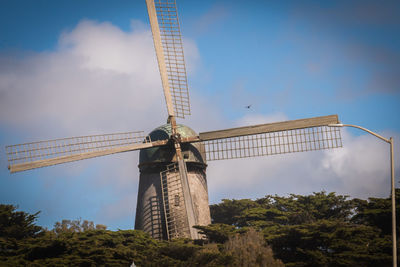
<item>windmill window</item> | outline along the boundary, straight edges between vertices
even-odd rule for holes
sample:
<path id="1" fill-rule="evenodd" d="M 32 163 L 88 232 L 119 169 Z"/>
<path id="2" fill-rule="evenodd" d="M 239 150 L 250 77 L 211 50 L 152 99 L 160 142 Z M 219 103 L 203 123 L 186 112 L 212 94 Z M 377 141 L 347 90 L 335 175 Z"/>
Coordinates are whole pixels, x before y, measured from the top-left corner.
<path id="1" fill-rule="evenodd" d="M 176 194 L 174 198 L 174 204 L 175 206 L 179 206 L 180 204 L 180 198 L 178 194 Z"/>

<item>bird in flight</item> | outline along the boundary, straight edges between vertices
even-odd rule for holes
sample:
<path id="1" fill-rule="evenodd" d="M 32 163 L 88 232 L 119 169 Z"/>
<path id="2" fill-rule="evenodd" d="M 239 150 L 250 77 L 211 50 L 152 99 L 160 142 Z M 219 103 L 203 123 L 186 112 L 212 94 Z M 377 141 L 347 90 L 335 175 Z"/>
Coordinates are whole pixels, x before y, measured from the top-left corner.
<path id="1" fill-rule="evenodd" d="M 246 106 L 245 107 L 245 108 L 250 109 L 252 105 L 248 105 Z"/>

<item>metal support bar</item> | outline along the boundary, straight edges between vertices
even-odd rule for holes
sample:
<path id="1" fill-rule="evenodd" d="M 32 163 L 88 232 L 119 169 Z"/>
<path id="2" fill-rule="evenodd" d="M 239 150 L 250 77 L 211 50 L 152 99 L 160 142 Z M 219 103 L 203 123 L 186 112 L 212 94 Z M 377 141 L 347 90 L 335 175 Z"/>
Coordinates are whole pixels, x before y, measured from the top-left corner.
<path id="1" fill-rule="evenodd" d="M 391 195 L 392 217 L 392 247 L 393 267 L 397 267 L 397 250 L 396 217 L 396 209 L 395 204 L 396 206 L 395 197 L 395 189 L 394 166 L 394 156 L 393 139 L 391 136 L 389 139 L 385 138 L 380 135 L 365 128 L 360 126 L 348 124 L 330 124 L 327 126 L 334 127 L 351 127 L 360 129 L 390 144 L 390 153 L 391 175 Z"/>
<path id="2" fill-rule="evenodd" d="M 396 226 L 396 211 L 395 204 L 396 206 L 395 199 L 395 191 L 394 164 L 394 154 L 393 139 L 394 138 L 390 137 L 390 145 L 391 165 L 391 190 L 392 210 L 392 232 L 393 252 L 393 266 L 396 267 L 397 265 L 397 245 Z"/>
<path id="3" fill-rule="evenodd" d="M 392 143 L 391 142 L 389 139 L 385 138 L 380 135 L 365 128 L 360 126 L 347 124 L 330 124 L 327 126 L 334 127 L 351 127 L 360 129 L 373 135 L 382 140 L 388 143 Z"/>

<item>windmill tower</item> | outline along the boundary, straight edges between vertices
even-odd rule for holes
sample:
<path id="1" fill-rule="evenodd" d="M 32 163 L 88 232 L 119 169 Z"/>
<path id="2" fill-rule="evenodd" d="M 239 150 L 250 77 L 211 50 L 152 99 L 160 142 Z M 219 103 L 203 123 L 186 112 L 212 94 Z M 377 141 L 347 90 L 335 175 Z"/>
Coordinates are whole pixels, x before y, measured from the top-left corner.
<path id="1" fill-rule="evenodd" d="M 206 173 L 207 161 L 262 156 L 342 147 L 340 128 L 327 126 L 339 123 L 337 115 L 318 117 L 205 132 L 198 134 L 188 127 L 177 123 L 176 118 L 183 118 L 190 114 L 190 107 L 183 48 L 175 0 L 146 0 L 154 42 L 168 114 L 167 124 L 157 128 L 147 135 L 142 132 L 133 132 L 86 136 L 51 140 L 7 146 L 6 151 L 9 163 L 8 167 L 11 173 L 117 153 L 140 150 L 140 177 L 135 228 L 144 230 L 159 239 L 170 239 L 181 237 L 200 238 L 193 225 L 206 225 L 210 223 Z"/>
<path id="2" fill-rule="evenodd" d="M 211 223 L 208 197 L 206 175 L 206 161 L 204 151 L 204 145 L 199 142 L 196 143 L 188 143 L 181 146 L 182 154 L 185 164 L 180 166 L 175 163 L 177 155 L 172 144 L 162 147 L 158 147 L 141 150 L 139 162 L 140 175 L 138 197 L 136 213 L 135 229 L 141 229 L 151 234 L 154 238 L 163 239 L 169 239 L 177 237 L 185 237 L 190 236 L 194 238 L 198 238 L 197 233 L 194 229 L 189 228 L 190 221 L 198 225 L 207 225 Z M 173 132 L 169 123 L 154 130 L 149 134 L 152 140 L 162 140 L 170 137 Z M 177 124 L 177 134 L 184 138 L 195 137 L 198 136 L 193 130 L 186 126 Z M 186 175 L 185 179 L 181 181 L 181 177 L 179 172 L 179 168 L 186 169 Z"/>

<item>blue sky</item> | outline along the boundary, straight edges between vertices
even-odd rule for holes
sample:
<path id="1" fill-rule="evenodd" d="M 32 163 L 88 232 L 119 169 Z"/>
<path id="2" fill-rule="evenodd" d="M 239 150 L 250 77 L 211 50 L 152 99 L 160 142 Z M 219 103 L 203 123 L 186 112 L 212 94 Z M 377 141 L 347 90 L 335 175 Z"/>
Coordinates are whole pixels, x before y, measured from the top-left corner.
<path id="1" fill-rule="evenodd" d="M 148 132 L 166 122 L 166 110 L 152 42 L 145 1 L 3 1 L 0 17 L 0 202 L 17 205 L 23 210 L 31 212 L 42 211 L 38 223 L 51 229 L 56 220 L 81 218 L 108 225 L 112 229 L 133 229 L 138 181 L 137 153 L 128 153 L 14 174 L 8 174 L 4 150 L 5 145 L 72 136 L 142 130 Z M 395 1 L 185 1 L 177 2 L 184 42 L 193 115 L 183 121 L 197 132 L 227 128 L 243 125 L 334 114 L 344 123 L 361 125 L 387 137 L 394 136 L 396 144 L 396 166 L 399 166 L 400 94 L 400 4 Z M 217 203 L 223 198 L 255 198 L 270 194 L 307 194 L 321 190 L 332 191 L 353 197 L 388 196 L 390 187 L 387 144 L 356 130 L 343 129 L 343 149 L 240 160 L 210 162 L 207 170 L 210 202 Z M 243 107 L 251 104 L 250 110 Z"/>

